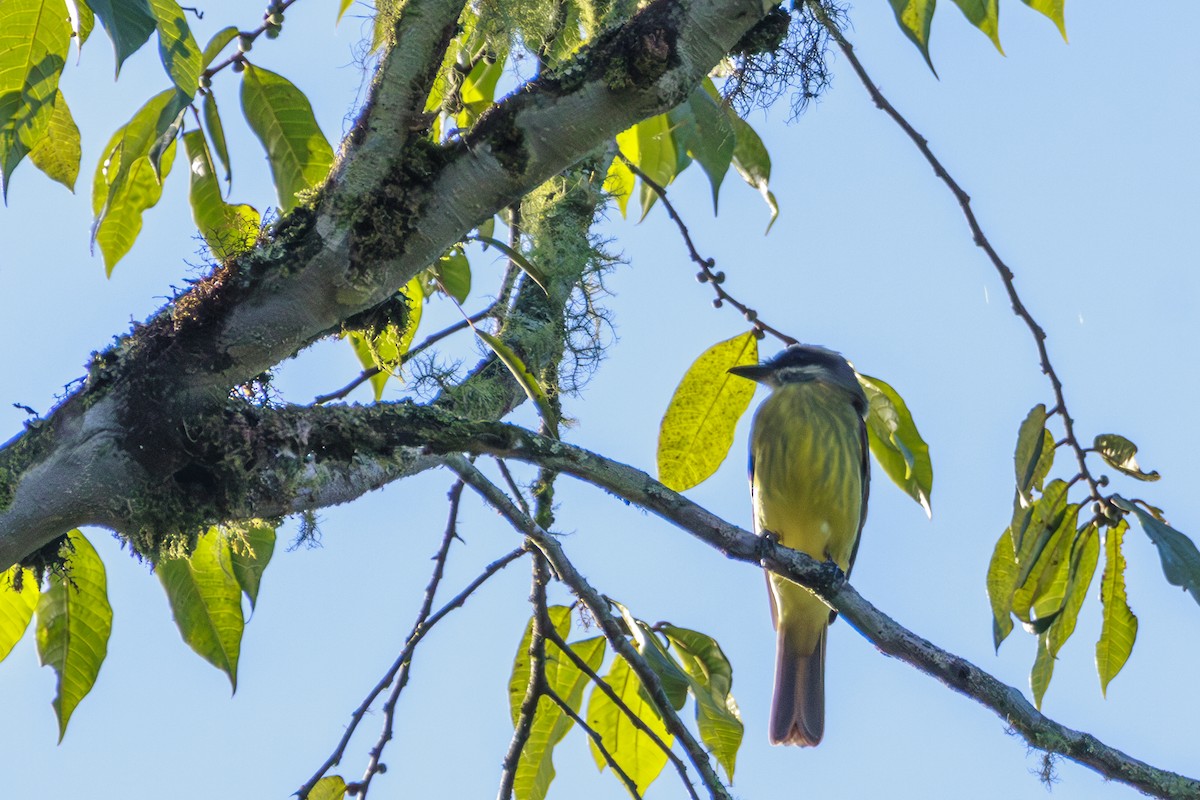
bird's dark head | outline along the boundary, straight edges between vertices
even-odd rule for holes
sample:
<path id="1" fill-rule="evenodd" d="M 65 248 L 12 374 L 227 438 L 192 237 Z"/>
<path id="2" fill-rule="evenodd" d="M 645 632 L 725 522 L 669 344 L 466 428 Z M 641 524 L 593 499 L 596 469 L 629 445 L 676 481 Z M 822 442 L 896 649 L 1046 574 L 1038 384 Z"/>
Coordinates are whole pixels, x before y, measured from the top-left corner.
<path id="1" fill-rule="evenodd" d="M 854 402 L 864 411 L 867 404 L 865 395 L 857 379 L 854 367 L 839 353 L 817 345 L 793 344 L 762 364 L 738 366 L 730 369 L 729 373 L 757 381 L 774 389 L 789 384 L 809 382 L 821 382 L 841 388 L 850 394 Z"/>

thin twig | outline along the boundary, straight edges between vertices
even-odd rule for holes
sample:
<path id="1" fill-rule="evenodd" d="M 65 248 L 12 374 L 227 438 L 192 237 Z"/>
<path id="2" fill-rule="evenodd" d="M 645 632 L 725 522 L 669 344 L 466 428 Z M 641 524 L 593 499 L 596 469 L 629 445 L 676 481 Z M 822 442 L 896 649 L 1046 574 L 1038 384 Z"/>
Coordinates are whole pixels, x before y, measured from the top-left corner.
<path id="1" fill-rule="evenodd" d="M 305 800 L 315 784 L 331 769 L 339 763 L 357 727 L 379 695 L 388 688 L 398 673 L 410 660 L 417 645 L 431 629 L 451 611 L 462 606 L 471 594 L 490 578 L 509 564 L 526 554 L 527 550 L 523 546 L 510 552 L 488 565 L 483 572 L 458 594 L 428 618 L 420 629 L 415 631 L 387 673 L 372 690 L 363 702 L 354 712 L 341 740 L 331 755 L 317 771 L 296 793 L 300 800 Z"/>
<path id="2" fill-rule="evenodd" d="M 553 626 L 549 623 L 546 594 L 546 586 L 549 581 L 549 575 L 544 557 L 534 552 L 530 600 L 534 607 L 531 623 L 530 645 L 527 654 L 529 658 L 529 677 L 510 744 L 502 763 L 502 775 L 497 800 L 508 800 L 512 797 L 514 785 L 522 753 L 528 741 L 536 716 L 538 705 L 547 688 L 545 676 L 545 631 Z"/>
<path id="3" fill-rule="evenodd" d="M 546 686 L 546 696 L 551 700 L 590 737 L 607 764 L 622 781 L 636 800 L 641 800 L 642 796 L 638 791 L 636 784 L 625 771 L 621 768 L 603 742 L 603 737 L 594 729 L 577 713 L 570 706 L 553 688 Z"/>
<path id="4" fill-rule="evenodd" d="M 666 188 L 654 180 L 622 153 L 618 152 L 617 157 L 657 195 L 666 209 L 669 216 L 676 224 L 683 238 L 691 259 L 701 268 L 696 277 L 701 283 L 711 283 L 716 297 L 713 302 L 714 307 L 719 308 L 727 303 L 737 309 L 752 326 L 759 339 L 769 333 L 787 345 L 797 344 L 797 340 L 761 320 L 756 310 L 747 306 L 728 293 L 723 287 L 726 277 L 724 271 L 714 271 L 715 259 L 702 257 L 694 244 L 688 228 L 669 199 Z"/>
<path id="5" fill-rule="evenodd" d="M 548 640 L 555 644 L 581 672 L 585 674 L 598 689 L 604 693 L 627 718 L 633 726 L 642 732 L 664 752 L 677 771 L 692 800 L 700 800 L 687 772 L 687 766 L 663 739 L 653 730 L 625 703 L 608 682 L 596 673 L 558 634 L 556 630 L 551 629 L 547 633 Z"/>
<path id="6" fill-rule="evenodd" d="M 959 204 L 968 224 L 975 244 L 983 250 L 1001 278 L 1014 312 L 1027 326 L 1035 340 L 1042 370 L 1051 382 L 1056 403 L 1056 410 L 1062 418 L 1066 438 L 1075 454 L 1081 474 L 1087 482 L 1091 492 L 1088 499 L 1107 503 L 1087 465 L 1084 449 L 1075 435 L 1072 418 L 1067 410 L 1062 383 L 1050 360 L 1046 346 L 1047 335 L 1025 306 L 1016 289 L 1014 273 L 1001 258 L 985 234 L 971 206 L 971 199 L 932 151 L 928 142 L 884 96 L 856 56 L 853 47 L 818 2 L 808 1 L 808 7 L 833 38 L 877 107 L 888 115 L 914 144 L 938 177 L 948 188 Z"/>
<path id="7" fill-rule="evenodd" d="M 598 623 L 615 650 L 628 662 L 659 711 L 667 728 L 678 740 L 699 772 L 701 779 L 712 796 L 721 800 L 733 799 L 715 771 L 706 752 L 675 711 L 657 675 L 642 655 L 629 643 L 619 624 L 613 616 L 604 597 L 592 587 L 568 559 L 558 541 L 517 508 L 507 496 L 466 459 L 458 455 L 448 455 L 444 462 L 477 491 L 516 528 L 527 536 L 545 557 L 557 575 L 581 600 Z"/>
<path id="8" fill-rule="evenodd" d="M 531 515 L 531 511 L 525 498 L 504 460 L 497 458 L 496 462 L 501 474 L 521 509 L 527 515 Z"/>

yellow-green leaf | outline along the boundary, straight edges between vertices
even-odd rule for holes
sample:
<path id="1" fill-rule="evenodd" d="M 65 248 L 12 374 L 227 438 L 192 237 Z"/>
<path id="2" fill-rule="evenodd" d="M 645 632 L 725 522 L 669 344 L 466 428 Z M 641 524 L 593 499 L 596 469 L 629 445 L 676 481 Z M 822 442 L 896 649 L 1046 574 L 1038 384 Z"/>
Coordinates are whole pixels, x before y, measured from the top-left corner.
<path id="1" fill-rule="evenodd" d="M 558 417 L 548 397 L 536 377 L 528 368 L 520 357 L 499 338 L 472 326 L 473 331 L 497 356 L 518 382 L 529 399 L 533 401 L 544 424 L 548 435 L 557 437 Z"/>
<path id="2" fill-rule="evenodd" d="M 954 0 L 969 22 L 983 32 L 994 44 L 999 52 L 1003 52 L 998 33 L 998 0 Z"/>
<path id="3" fill-rule="evenodd" d="M 282 211 L 287 212 L 296 206 L 298 193 L 324 183 L 333 162 L 333 151 L 317 123 L 308 98 L 288 80 L 263 68 L 247 64 L 243 74 L 241 100 L 246 119 L 266 150 Z"/>
<path id="4" fill-rule="evenodd" d="M 696 712 L 697 724 L 702 740 L 724 769 L 731 783 L 733 779 L 737 753 L 743 738 L 744 728 L 737 705 L 731 693 L 732 679 L 732 667 L 719 645 L 713 638 L 699 632 L 666 624 L 658 626 L 668 637 L 676 651 L 676 656 L 689 678 L 691 691 L 696 700 Z"/>
<path id="5" fill-rule="evenodd" d="M 617 608 L 638 651 L 658 677 L 664 693 L 675 710 L 682 709 L 686 701 L 689 684 L 688 676 L 681 666 L 671 656 L 656 635 L 646 623 L 633 616 L 626 606 L 609 598 L 610 603 Z M 648 691 L 645 700 L 651 701 Z"/>
<path id="6" fill-rule="evenodd" d="M 53 112 L 60 76 L 70 49 L 71 27 L 64 0 L 5 0 L 0 6 L 0 183 L 6 198 L 13 170 L 47 133 Z"/>
<path id="7" fill-rule="evenodd" d="M 159 42 L 159 54 L 164 68 L 178 90 L 190 100 L 197 91 L 201 67 L 201 51 L 190 30 L 184 12 L 175 0 L 146 0 L 156 23 Z"/>
<path id="8" fill-rule="evenodd" d="M 622 217 L 627 216 L 628 203 L 636 184 L 636 177 L 621 158 L 613 158 L 602 189 L 616 200 Z"/>
<path id="9" fill-rule="evenodd" d="M 757 190 L 766 202 L 771 213 L 771 217 L 767 227 L 768 232 L 778 217 L 779 208 L 775 198 L 769 187 L 771 164 L 769 153 L 761 139 L 751 126 L 734 112 L 732 108 L 726 108 L 735 133 L 735 146 L 732 159 L 732 163 L 745 182 Z"/>
<path id="10" fill-rule="evenodd" d="M 1059 651 L 1074 631 L 1078 617 L 1094 575 L 1100 549 L 1098 528 L 1095 523 L 1090 523 L 1080 531 L 1075 541 L 1071 559 L 1070 575 L 1066 593 L 1066 598 L 1062 611 L 1049 630 L 1048 648 L 1050 656 L 1057 656 Z"/>
<path id="11" fill-rule="evenodd" d="M 316 783 L 308 794 L 306 800 L 343 800 L 346 794 L 346 784 L 344 779 L 339 775 L 323 777 Z"/>
<path id="12" fill-rule="evenodd" d="M 727 456 L 733 441 L 736 424 L 748 407 L 756 388 L 754 382 L 728 373 L 730 367 L 758 363 L 757 339 L 752 331 L 715 344 L 699 356 L 688 369 L 675 391 L 660 425 L 657 453 L 658 479 L 674 491 L 682 491 L 697 485 L 712 475 Z"/>
<path id="13" fill-rule="evenodd" d="M 719 188 L 731 164 L 736 142 L 736 135 L 727 113 L 715 99 L 702 87 L 692 92 L 687 101 L 673 109 L 668 115 L 672 126 L 672 134 L 677 148 L 700 163 L 710 181 L 713 198 L 714 214 L 717 210 Z"/>
<path id="14" fill-rule="evenodd" d="M 469 294 L 471 286 L 471 275 L 469 262 L 464 252 L 456 246 L 438 260 L 431 269 L 438 286 L 448 295 L 460 304 L 464 302 Z"/>
<path id="15" fill-rule="evenodd" d="M 185 642 L 199 655 L 227 674 L 236 692 L 237 668 L 244 623 L 241 600 L 242 588 L 234 574 L 229 541 L 215 528 L 211 528 L 200 536 L 190 557 L 162 561 L 157 568 L 157 573 L 168 597 L 176 624 Z"/>
<path id="16" fill-rule="evenodd" d="M 1115 434 L 1102 434 L 1095 437 L 1093 447 L 1109 465 L 1126 475 L 1148 482 L 1157 481 L 1161 476 L 1157 471 L 1143 472 L 1140 467 L 1135 457 L 1138 449 L 1134 443 L 1125 437 Z"/>
<path id="17" fill-rule="evenodd" d="M 485 235 L 481 232 L 471 237 L 487 246 L 494 247 L 503 253 L 535 282 L 545 292 L 549 293 L 548 280 L 544 273 L 534 264 L 521 253 L 502 241 L 491 236 Z"/>
<path id="18" fill-rule="evenodd" d="M 1014 462 L 1017 490 L 1023 506 L 1028 506 L 1032 501 L 1031 489 L 1041 490 L 1043 481 L 1052 464 L 1054 455 L 1053 439 L 1045 428 L 1047 416 L 1045 404 L 1037 404 L 1030 411 L 1020 427 L 1014 457 Z"/>
<path id="19" fill-rule="evenodd" d="M 227 26 L 213 35 L 203 50 L 201 58 L 201 67 L 206 70 L 226 46 L 238 36 L 240 30 L 235 26 Z"/>
<path id="20" fill-rule="evenodd" d="M 94 684 L 107 653 L 107 647 L 112 625 L 112 610 L 107 597 L 105 569 L 95 549 L 78 530 L 72 530 L 60 553 L 66 560 L 66 575 L 52 575 L 48 589 L 41 594 L 37 607 L 37 646 L 41 663 L 52 668 L 57 676 L 57 692 L 53 705 L 59 724 L 59 741 L 61 741 L 72 713 Z"/>
<path id="21" fill-rule="evenodd" d="M 81 52 L 82 46 L 89 38 L 95 24 L 95 16 L 88 4 L 82 0 L 65 0 L 77 48 Z"/>
<path id="22" fill-rule="evenodd" d="M 336 20 L 338 24 L 345 12 L 350 8 L 354 1 L 355 0 L 339 0 L 339 7 Z"/>
<path id="23" fill-rule="evenodd" d="M 209 249 L 217 259 L 226 261 L 253 247 L 259 233 L 260 217 L 256 209 L 246 204 L 228 204 L 223 199 L 215 169 L 203 132 L 196 129 L 184 134 L 184 143 L 190 167 L 190 180 L 189 197 L 193 218 Z"/>
<path id="24" fill-rule="evenodd" d="M 1070 554 L 1076 531 L 1080 506 L 1075 503 L 1064 507 L 1062 512 L 1049 521 L 1047 535 L 1042 546 L 1028 555 L 1029 561 L 1020 563 L 1021 582 L 1013 597 L 1013 609 L 1019 618 L 1033 625 L 1040 632 L 1045 626 L 1045 621 L 1058 613 L 1065 598 L 1070 561 Z M 1018 553 L 1019 560 L 1023 553 Z"/>
<path id="25" fill-rule="evenodd" d="M 210 89 L 204 94 L 202 105 L 204 125 L 213 150 L 224 171 L 223 178 L 227 184 L 231 181 L 231 164 L 223 126 L 215 96 Z"/>
<path id="26" fill-rule="evenodd" d="M 1128 512 L 1133 512 L 1147 535 L 1158 550 L 1164 574 L 1169 583 L 1190 592 L 1195 600 L 1200 604 L 1200 552 L 1190 538 L 1141 508 L 1115 494 L 1112 499 L 1117 506 Z"/>
<path id="27" fill-rule="evenodd" d="M 905 35 L 916 45 L 924 57 L 931 70 L 936 75 L 929 53 L 929 46 L 930 28 L 937 0 L 890 0 L 897 21 Z"/>
<path id="28" fill-rule="evenodd" d="M 38 583 L 32 571 L 15 566 L 0 574 L 0 661 L 4 660 L 23 636 L 36 607 L 40 593 Z M 19 574 L 20 592 L 14 587 Z"/>
<path id="29" fill-rule="evenodd" d="M 921 505 L 928 517 L 932 515 L 930 503 L 933 475 L 928 446 L 921 436 L 903 398 L 886 382 L 868 375 L 856 374 L 868 400 L 867 428 L 870 450 L 887 475 L 902 489 Z"/>
<path id="30" fill-rule="evenodd" d="M 993 614 L 993 632 L 994 646 L 997 651 L 1001 643 L 1014 628 L 1011 613 L 1018 575 L 1018 570 L 1011 528 L 1007 528 L 1001 535 L 996 544 L 987 572 L 986 586 Z"/>
<path id="31" fill-rule="evenodd" d="M 641 795 L 658 776 L 667 762 L 667 757 L 650 736 L 635 726 L 624 713 L 603 691 L 593 691 L 588 706 L 586 719 L 590 727 L 600 735 L 607 751 L 634 783 Z M 616 657 L 604 679 L 630 710 L 635 715 L 669 747 L 673 741 L 656 707 L 647 700 L 640 680 L 622 657 Z M 591 750 L 598 767 L 603 770 L 606 765 L 604 756 L 592 741 Z"/>
<path id="32" fill-rule="evenodd" d="M 55 96 L 54 105 L 44 136 L 30 149 L 29 156 L 36 167 L 50 178 L 62 184 L 73 192 L 80 166 L 81 156 L 80 133 L 62 93 L 58 91 Z"/>
<path id="33" fill-rule="evenodd" d="M 1050 652 L 1048 643 L 1049 639 L 1049 632 L 1043 632 L 1038 637 L 1035 661 L 1030 674 L 1030 685 L 1036 706 L 1040 711 L 1043 698 L 1051 679 L 1053 671 L 1055 656 Z"/>
<path id="34" fill-rule="evenodd" d="M 1067 39 L 1065 27 L 1064 10 L 1065 0 L 1023 0 L 1025 4 L 1043 14 L 1054 22 L 1063 38 Z"/>
<path id="35" fill-rule="evenodd" d="M 377 401 L 381 398 L 386 382 L 400 366 L 402 358 L 410 348 L 421 319 L 424 297 L 419 276 L 415 277 L 399 291 L 408 300 L 408 314 L 404 328 L 391 324 L 376 333 L 352 332 L 349 337 L 352 347 L 364 368 L 376 367 L 381 371 L 370 379 Z"/>
<path id="36" fill-rule="evenodd" d="M 670 123 L 666 114 L 659 114 L 641 122 L 618 135 L 617 144 L 621 153 L 661 187 L 665 187 L 676 177 L 678 164 L 675 146 L 672 139 Z M 643 220 L 657 198 L 655 191 L 643 181 L 640 196 Z"/>
<path id="37" fill-rule="evenodd" d="M 271 560 L 276 540 L 276 529 L 262 520 L 255 520 L 244 524 L 227 527 L 224 532 L 229 541 L 231 552 L 231 564 L 234 575 L 250 603 L 251 609 L 255 607 L 263 573 Z"/>
<path id="38" fill-rule="evenodd" d="M 1126 563 L 1122 551 L 1122 543 L 1128 524 L 1123 518 L 1118 525 L 1107 530 L 1105 545 L 1105 566 L 1101 581 L 1102 629 L 1096 648 L 1096 662 L 1103 694 L 1112 679 L 1120 672 L 1131 653 L 1137 635 L 1138 621 L 1128 605 L 1125 586 L 1124 573 Z"/>

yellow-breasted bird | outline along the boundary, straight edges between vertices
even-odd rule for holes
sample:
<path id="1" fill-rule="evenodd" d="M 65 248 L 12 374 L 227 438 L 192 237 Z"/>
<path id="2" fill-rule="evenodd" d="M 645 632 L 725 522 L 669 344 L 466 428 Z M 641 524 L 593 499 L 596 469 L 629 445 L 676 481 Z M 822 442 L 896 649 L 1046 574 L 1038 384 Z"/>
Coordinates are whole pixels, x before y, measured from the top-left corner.
<path id="1" fill-rule="evenodd" d="M 869 482 L 869 457 L 865 419 L 868 402 L 851 365 L 838 353 L 818 346 L 792 345 L 766 363 L 730 368 L 731 373 L 763 383 L 773 390 L 755 413 L 750 441 L 750 484 L 756 534 L 773 534 L 782 545 L 804 552 L 821 561 L 832 560 L 847 574 L 853 565 L 866 512 Z M 777 633 L 777 657 L 769 736 L 771 744 L 818 745 L 824 733 L 824 671 L 827 630 L 836 614 L 808 590 L 784 578 L 767 573 L 772 616 Z"/>

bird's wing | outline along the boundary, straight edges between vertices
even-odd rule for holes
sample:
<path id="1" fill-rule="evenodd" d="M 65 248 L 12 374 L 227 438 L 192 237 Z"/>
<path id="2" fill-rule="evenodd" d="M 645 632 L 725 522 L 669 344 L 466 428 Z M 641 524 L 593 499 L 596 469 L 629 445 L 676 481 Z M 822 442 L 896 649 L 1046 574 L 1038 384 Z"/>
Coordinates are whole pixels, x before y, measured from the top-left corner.
<path id="1" fill-rule="evenodd" d="M 867 428 L 865 422 L 860 427 L 861 472 L 862 480 L 862 496 L 859 527 L 846 571 L 848 577 L 853 567 L 859 546 L 861 542 L 861 533 L 866 520 L 868 503 L 870 480 L 870 455 Z"/>

